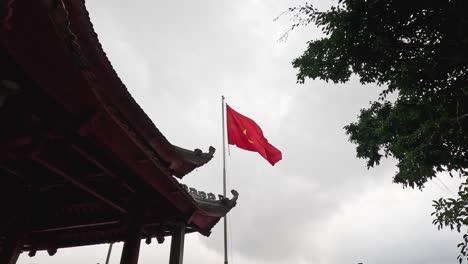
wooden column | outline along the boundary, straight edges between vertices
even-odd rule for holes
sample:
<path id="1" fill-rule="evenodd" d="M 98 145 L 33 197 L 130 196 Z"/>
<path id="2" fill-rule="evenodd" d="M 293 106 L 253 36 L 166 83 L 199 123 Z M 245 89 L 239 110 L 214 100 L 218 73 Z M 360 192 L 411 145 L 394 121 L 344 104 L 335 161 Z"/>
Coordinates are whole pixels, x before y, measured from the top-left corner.
<path id="1" fill-rule="evenodd" d="M 182 264 L 183 262 L 184 241 L 185 233 L 185 223 L 182 222 L 175 225 L 173 230 L 172 233 L 171 245 L 170 256 L 169 264 Z"/>
<path id="2" fill-rule="evenodd" d="M 122 252 L 120 264 L 137 264 L 138 262 L 140 246 L 140 234 L 134 233 L 133 234 L 129 234 L 124 244 Z"/>
<path id="3" fill-rule="evenodd" d="M 127 236 L 124 242 L 124 246 L 123 246 L 120 264 L 137 264 L 138 262 L 140 246 L 142 229 L 142 220 L 144 217 L 144 208 L 141 203 L 137 204 L 135 203 L 131 212 L 128 219 L 128 229 Z"/>
<path id="4" fill-rule="evenodd" d="M 5 242 L 5 243 L 0 250 L 0 263 L 5 264 L 15 264 L 21 252 L 22 243 L 21 242 L 21 238 L 22 237 L 17 234 L 11 234 L 6 237 Z"/>
<path id="5" fill-rule="evenodd" d="M 2 229 L 0 232 L 0 237 L 4 237 L 4 243 L 0 247 L 0 264 L 15 264 L 22 250 L 24 237 L 26 230 L 26 214 L 30 212 L 30 208 L 25 205 L 25 201 L 30 200 L 30 195 L 23 192 L 23 190 L 17 191 L 12 193 L 4 192 L 0 197 L 4 202 L 9 201 L 9 205 L 2 204 L 0 207 L 5 214 L 0 217 L 6 220 L 2 224 Z"/>

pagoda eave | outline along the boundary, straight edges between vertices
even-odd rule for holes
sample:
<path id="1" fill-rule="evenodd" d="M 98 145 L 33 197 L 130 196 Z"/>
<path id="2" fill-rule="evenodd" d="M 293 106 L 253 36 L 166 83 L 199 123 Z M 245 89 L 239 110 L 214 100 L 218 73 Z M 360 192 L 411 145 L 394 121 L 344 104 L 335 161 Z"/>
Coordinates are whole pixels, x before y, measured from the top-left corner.
<path id="1" fill-rule="evenodd" d="M 208 236 L 215 224 L 236 205 L 238 194 L 234 191 L 233 198 L 219 197 L 181 185 L 175 177 L 181 178 L 211 160 L 215 151 L 211 146 L 207 153 L 197 149 L 193 151 L 178 147 L 170 143 L 132 97 L 112 67 L 97 38 L 83 0 L 52 0 L 48 1 L 7 1 L 0 5 L 0 120 L 3 128 L 0 133 L 0 209 L 3 213 L 0 219 L 0 262 L 11 264 L 22 249 L 33 254 L 38 250 L 46 250 L 52 254 L 59 248 L 125 241 L 122 263 L 133 264 L 137 262 L 140 239 L 163 241 L 165 236 L 177 236 L 179 242 L 173 249 L 182 249 L 184 233 L 196 232 Z M 176 253 L 172 254 L 175 263 L 181 261 Z"/>

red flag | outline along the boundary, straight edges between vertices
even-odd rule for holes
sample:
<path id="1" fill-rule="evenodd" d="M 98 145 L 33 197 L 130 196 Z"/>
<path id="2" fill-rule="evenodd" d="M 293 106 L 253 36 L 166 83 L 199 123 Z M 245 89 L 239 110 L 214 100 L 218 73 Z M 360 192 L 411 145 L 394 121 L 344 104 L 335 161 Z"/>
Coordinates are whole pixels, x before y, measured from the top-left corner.
<path id="1" fill-rule="evenodd" d="M 282 159 L 282 152 L 269 143 L 267 139 L 263 135 L 261 128 L 251 119 L 235 111 L 228 105 L 226 105 L 228 140 L 229 144 L 238 146 L 240 148 L 245 150 L 257 152 L 271 164 L 273 165 L 277 162 Z"/>

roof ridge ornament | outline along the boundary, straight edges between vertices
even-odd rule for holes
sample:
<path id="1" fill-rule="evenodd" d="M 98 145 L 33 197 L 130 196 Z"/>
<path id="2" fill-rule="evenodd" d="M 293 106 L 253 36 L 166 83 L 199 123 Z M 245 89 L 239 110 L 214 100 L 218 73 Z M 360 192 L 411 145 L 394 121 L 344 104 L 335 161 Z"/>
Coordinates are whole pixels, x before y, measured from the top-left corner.
<path id="1" fill-rule="evenodd" d="M 231 190 L 231 193 L 233 196 L 232 200 L 220 194 L 218 194 L 218 198 L 217 200 L 215 194 L 211 192 L 209 193 L 203 192 L 205 191 L 200 191 L 192 187 L 188 187 L 187 185 L 180 183 L 181 187 L 194 199 L 197 201 L 214 202 L 220 202 L 226 205 L 230 205 L 232 203 L 236 203 L 237 200 L 239 196 L 239 192 L 235 190 Z"/>

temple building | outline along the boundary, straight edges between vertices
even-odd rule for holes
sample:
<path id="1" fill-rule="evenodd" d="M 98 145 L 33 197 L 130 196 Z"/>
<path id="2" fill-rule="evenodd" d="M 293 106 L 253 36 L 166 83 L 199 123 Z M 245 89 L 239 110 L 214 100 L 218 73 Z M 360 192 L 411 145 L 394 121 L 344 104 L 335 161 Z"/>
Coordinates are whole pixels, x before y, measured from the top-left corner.
<path id="1" fill-rule="evenodd" d="M 38 250 L 45 250 L 52 256 L 61 248 L 119 242 L 124 242 L 120 264 L 137 264 L 141 239 L 149 243 L 154 239 L 161 244 L 166 236 L 171 236 L 170 264 L 183 263 L 184 234 L 195 232 L 208 236 L 215 224 L 235 206 L 238 194 L 235 190 L 231 199 L 196 190 L 179 183 L 179 179 L 208 162 L 213 157 L 214 148 L 210 147 L 207 152 L 186 150 L 169 142 L 130 95 L 109 62 L 94 30 L 83 0 L 0 0 L 0 211 L 0 264 L 14 264 L 21 252 L 34 256 Z"/>

